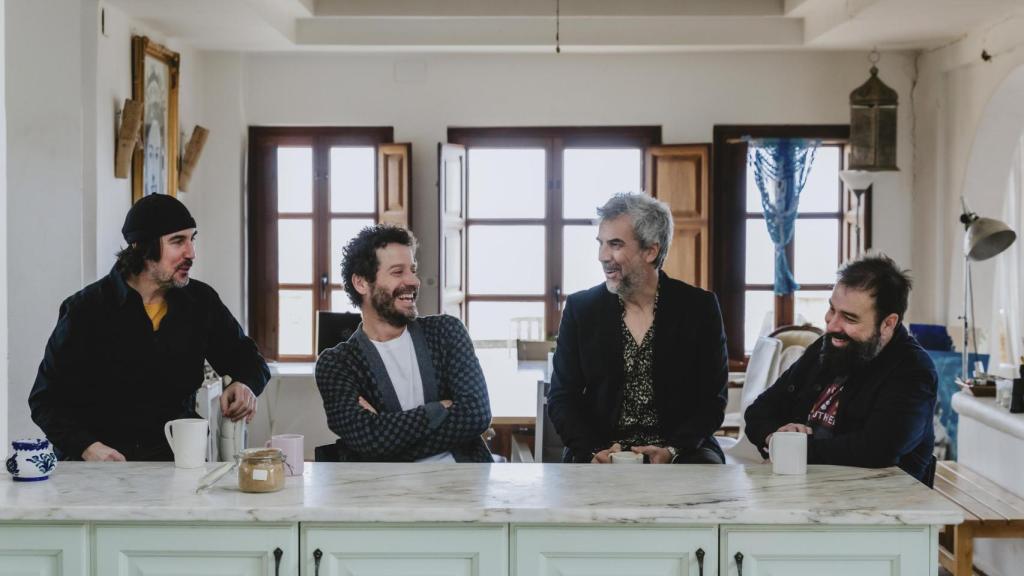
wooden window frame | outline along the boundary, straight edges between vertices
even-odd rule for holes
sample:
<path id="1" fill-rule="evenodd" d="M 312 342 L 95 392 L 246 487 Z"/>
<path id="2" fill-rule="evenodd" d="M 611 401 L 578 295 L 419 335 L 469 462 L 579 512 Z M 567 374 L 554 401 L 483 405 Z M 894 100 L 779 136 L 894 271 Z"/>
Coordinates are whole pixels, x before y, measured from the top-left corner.
<path id="1" fill-rule="evenodd" d="M 247 221 L 249 320 L 250 335 L 266 358 L 279 361 L 314 361 L 315 354 L 305 355 L 278 355 L 278 290 L 294 287 L 313 290 L 313 331 L 317 310 L 330 310 L 331 290 L 339 288 L 339 284 L 330 283 L 324 293 L 317 297 L 318 278 L 324 273 L 330 274 L 331 267 L 337 264 L 330 253 L 330 222 L 332 217 L 363 217 L 377 220 L 380 212 L 377 181 L 380 177 L 376 165 L 374 170 L 375 186 L 375 210 L 368 213 L 330 213 L 329 151 L 332 146 L 373 146 L 377 151 L 381 145 L 393 142 L 393 129 L 389 127 L 272 127 L 250 126 L 248 138 L 248 216 Z M 279 215 L 277 211 L 276 162 L 271 156 L 279 146 L 308 146 L 313 148 L 313 213 Z M 313 272 L 311 285 L 283 285 L 278 282 L 277 219 L 313 219 Z"/>
<path id="2" fill-rule="evenodd" d="M 771 289 L 771 285 L 747 284 L 745 280 L 745 247 L 746 221 L 757 217 L 748 214 L 745 208 L 746 188 L 747 144 L 740 140 L 745 136 L 756 138 L 803 138 L 818 139 L 827 144 L 846 146 L 849 136 L 849 125 L 720 125 L 714 127 L 713 178 L 715 204 L 713 234 L 716 249 L 713 254 L 712 274 L 722 309 L 723 320 L 728 338 L 728 350 L 731 365 L 737 369 L 745 365 L 746 357 L 744 342 L 745 294 L 746 290 Z M 840 263 L 848 259 L 851 200 L 851 196 L 840 183 L 840 212 L 799 215 L 799 219 L 837 219 L 840 228 L 838 254 Z M 775 296 L 775 326 L 792 324 L 795 315 L 793 295 Z M 863 240 L 865 250 L 871 246 L 871 191 L 864 194 L 862 206 Z M 801 290 L 832 290 L 832 284 L 801 284 Z M 793 262 L 793 242 L 786 247 L 788 261 Z"/>
<path id="3" fill-rule="evenodd" d="M 636 147 L 641 150 L 640 190 L 644 185 L 644 153 L 648 147 L 661 144 L 661 126 L 623 126 L 619 127 L 534 127 L 484 128 L 453 127 L 448 130 L 448 143 L 463 145 L 468 155 L 472 148 L 541 148 L 545 150 L 545 214 L 544 218 L 518 219 L 488 219 L 470 218 L 470 202 L 468 192 L 465 210 L 466 234 L 472 225 L 544 225 L 546 239 L 544 293 L 539 295 L 472 295 L 469 277 L 469 252 L 472 248 L 467 245 L 465 259 L 462 265 L 466 267 L 465 304 L 465 322 L 468 327 L 470 320 L 469 302 L 544 302 L 546 320 L 544 328 L 546 338 L 553 338 L 557 333 L 560 320 L 561 307 L 567 295 L 562 292 L 563 243 L 561 228 L 569 225 L 592 224 L 594 219 L 563 219 L 563 177 L 562 154 L 566 148 L 607 148 Z"/>

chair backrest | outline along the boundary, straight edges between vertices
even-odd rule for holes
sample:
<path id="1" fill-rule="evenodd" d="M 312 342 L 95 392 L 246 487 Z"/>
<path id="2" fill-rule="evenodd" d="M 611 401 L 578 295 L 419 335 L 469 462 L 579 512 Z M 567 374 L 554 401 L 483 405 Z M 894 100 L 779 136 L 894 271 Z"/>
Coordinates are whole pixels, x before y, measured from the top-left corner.
<path id="1" fill-rule="evenodd" d="M 562 462 L 562 454 L 564 446 L 548 414 L 546 407 L 548 394 L 550 387 L 550 383 L 542 379 L 537 381 L 537 417 L 535 427 L 535 450 L 534 461 L 539 463 Z"/>
<path id="2" fill-rule="evenodd" d="M 784 348 L 791 346 L 798 345 L 806 348 L 824 334 L 823 330 L 811 324 L 806 324 L 802 325 L 789 325 L 781 326 L 770 333 L 769 335 L 778 339 L 782 342 Z"/>
<path id="3" fill-rule="evenodd" d="M 361 321 L 361 315 L 354 313 L 341 313 L 322 311 L 317 312 L 316 350 L 318 355 L 324 350 L 331 348 L 341 342 L 348 340 L 358 327 Z"/>
<path id="4" fill-rule="evenodd" d="M 759 337 L 749 359 L 741 397 L 740 410 L 741 415 L 765 389 L 771 385 L 779 374 L 779 358 L 783 343 L 775 337 Z"/>

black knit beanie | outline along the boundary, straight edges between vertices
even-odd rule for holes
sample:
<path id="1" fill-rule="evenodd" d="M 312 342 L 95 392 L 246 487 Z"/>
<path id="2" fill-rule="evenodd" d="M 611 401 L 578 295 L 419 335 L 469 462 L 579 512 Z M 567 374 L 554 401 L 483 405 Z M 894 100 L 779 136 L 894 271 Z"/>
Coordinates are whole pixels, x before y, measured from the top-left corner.
<path id="1" fill-rule="evenodd" d="M 142 198 L 133 205 L 127 214 L 122 230 L 123 236 L 128 243 L 133 243 L 163 236 L 163 235 L 197 226 L 195 221 L 184 204 L 172 196 L 160 194 L 152 194 Z"/>

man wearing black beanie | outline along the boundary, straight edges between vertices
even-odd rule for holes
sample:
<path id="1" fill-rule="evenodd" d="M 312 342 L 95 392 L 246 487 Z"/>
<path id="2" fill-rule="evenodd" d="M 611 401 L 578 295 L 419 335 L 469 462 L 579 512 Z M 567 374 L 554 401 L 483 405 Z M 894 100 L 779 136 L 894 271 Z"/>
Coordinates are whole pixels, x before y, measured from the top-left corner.
<path id="1" fill-rule="evenodd" d="M 204 378 L 204 361 L 208 361 L 218 373 L 234 379 L 221 396 L 221 409 L 226 418 L 251 420 L 256 410 L 256 398 L 269 380 L 269 369 L 253 343 L 210 286 L 189 277 L 195 253 L 196 222 L 181 201 L 166 195 L 148 195 L 132 205 L 121 230 L 128 246 L 119 252 L 112 272 L 62 302 L 58 322 L 48 342 L 29 400 L 33 419 L 43 430 L 63 459 L 109 461 L 174 459 L 163 432 L 166 421 L 196 416 L 195 395 Z"/>

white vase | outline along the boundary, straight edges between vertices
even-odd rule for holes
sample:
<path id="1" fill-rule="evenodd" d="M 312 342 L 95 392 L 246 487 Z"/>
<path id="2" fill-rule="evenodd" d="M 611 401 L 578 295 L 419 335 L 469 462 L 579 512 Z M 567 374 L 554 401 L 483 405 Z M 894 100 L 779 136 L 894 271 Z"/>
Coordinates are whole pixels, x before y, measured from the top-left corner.
<path id="1" fill-rule="evenodd" d="M 13 454 L 6 460 L 6 468 L 15 481 L 38 481 L 47 479 L 56 467 L 57 460 L 50 442 L 45 438 L 31 438 L 12 441 Z"/>

